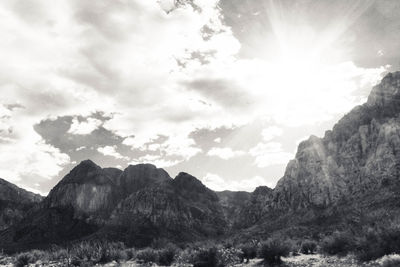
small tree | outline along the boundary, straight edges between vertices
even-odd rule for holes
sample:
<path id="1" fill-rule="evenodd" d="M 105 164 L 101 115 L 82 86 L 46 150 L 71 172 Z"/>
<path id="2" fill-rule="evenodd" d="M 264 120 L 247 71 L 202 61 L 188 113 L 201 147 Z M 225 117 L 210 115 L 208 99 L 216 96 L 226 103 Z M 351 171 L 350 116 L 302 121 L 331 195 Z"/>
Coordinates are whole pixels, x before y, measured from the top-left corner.
<path id="1" fill-rule="evenodd" d="M 272 265 L 276 264 L 280 264 L 283 262 L 282 261 L 281 257 L 288 256 L 290 251 L 290 248 L 286 241 L 278 239 L 279 238 L 271 238 L 261 244 L 261 247 L 259 251 L 259 256 L 263 259 L 265 263 Z"/>

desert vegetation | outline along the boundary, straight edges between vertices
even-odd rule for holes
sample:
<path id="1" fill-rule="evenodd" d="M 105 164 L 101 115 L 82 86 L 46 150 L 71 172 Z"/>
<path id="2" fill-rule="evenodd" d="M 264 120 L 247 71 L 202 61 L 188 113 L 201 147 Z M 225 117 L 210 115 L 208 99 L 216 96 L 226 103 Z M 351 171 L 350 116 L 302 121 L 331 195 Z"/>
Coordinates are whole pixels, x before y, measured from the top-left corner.
<path id="1" fill-rule="evenodd" d="M 31 250 L 12 255 L 0 254 L 0 264 L 12 266 L 45 266 L 49 264 L 56 266 L 85 266 L 104 265 L 112 262 L 117 266 L 122 263 L 131 263 L 140 266 L 183 266 L 206 267 L 243 266 L 283 266 L 288 267 L 307 266 L 313 262 L 319 262 L 328 266 L 356 266 L 385 267 L 400 266 L 400 228 L 395 223 L 389 223 L 386 227 L 372 228 L 365 228 L 360 232 L 356 233 L 349 231 L 336 231 L 316 239 L 308 238 L 301 239 L 289 238 L 279 235 L 272 236 L 263 240 L 234 241 L 216 242 L 207 241 L 190 244 L 177 245 L 161 240 L 156 240 L 150 247 L 142 248 L 129 248 L 120 242 L 94 241 L 86 241 L 72 244 L 66 247 L 54 246 L 44 250 Z"/>

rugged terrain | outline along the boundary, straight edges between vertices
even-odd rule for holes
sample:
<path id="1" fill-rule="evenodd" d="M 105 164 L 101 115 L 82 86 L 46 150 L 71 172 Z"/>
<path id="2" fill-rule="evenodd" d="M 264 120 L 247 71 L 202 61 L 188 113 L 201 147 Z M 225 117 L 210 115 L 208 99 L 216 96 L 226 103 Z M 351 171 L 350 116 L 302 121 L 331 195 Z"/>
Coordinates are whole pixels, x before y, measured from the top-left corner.
<path id="1" fill-rule="evenodd" d="M 10 183 L 0 178 L 0 230 L 3 230 L 9 227 L 9 226 L 17 224 L 23 218 L 25 213 L 35 205 L 40 202 L 43 198 L 42 196 L 29 192 Z"/>
<path id="2" fill-rule="evenodd" d="M 355 231 L 367 225 L 400 218 L 400 172 L 400 72 L 386 74 L 381 83 L 374 87 L 366 103 L 356 107 L 347 114 L 322 138 L 313 136 L 299 145 L 295 159 L 289 162 L 284 175 L 273 190 L 263 185 L 251 193 L 226 191 L 214 192 L 202 184 L 199 180 L 187 173 L 181 173 L 173 179 L 165 171 L 150 164 L 141 164 L 127 167 L 124 171 L 113 168 L 101 168 L 88 159 L 80 163 L 54 187 L 46 198 L 38 204 L 41 198 L 4 182 L 0 183 L 0 190 L 6 188 L 1 200 L 0 235 L 0 246 L 9 250 L 46 245 L 74 240 L 104 238 L 123 241 L 129 245 L 146 246 L 158 239 L 164 239 L 174 242 L 190 242 L 229 235 L 242 239 L 250 239 L 254 237 L 265 237 L 276 231 L 299 236 L 307 236 L 348 228 Z M 27 215 L 21 216 L 28 210 Z"/>

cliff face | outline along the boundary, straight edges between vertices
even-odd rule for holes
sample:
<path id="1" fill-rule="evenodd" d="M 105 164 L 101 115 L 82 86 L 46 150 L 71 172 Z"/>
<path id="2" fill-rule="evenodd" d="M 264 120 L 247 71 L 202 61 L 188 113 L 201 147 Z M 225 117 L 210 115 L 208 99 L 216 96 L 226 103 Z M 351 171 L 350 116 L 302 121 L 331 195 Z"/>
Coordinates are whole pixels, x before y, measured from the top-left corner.
<path id="1" fill-rule="evenodd" d="M 156 183 L 151 186 L 137 190 L 130 195 L 119 204 L 112 214 L 110 222 L 111 225 L 125 227 L 129 234 L 126 238 L 127 243 L 132 243 L 139 246 L 148 245 L 151 240 L 157 238 L 166 238 L 177 241 L 188 241 L 206 237 L 214 237 L 224 233 L 226 224 L 224 216 L 216 194 L 205 186 L 197 178 L 185 173 L 181 173 L 174 179 L 166 180 L 162 182 Z"/>
<path id="2" fill-rule="evenodd" d="M 52 243 L 64 242 L 78 238 L 88 238 L 92 236 L 122 240 L 129 244 L 141 246 L 149 244 L 155 239 L 164 237 L 176 241 L 191 241 L 209 237 L 214 237 L 225 233 L 227 224 L 218 196 L 194 177 L 185 173 L 180 173 L 174 180 L 163 169 L 159 169 L 150 164 L 141 164 L 127 167 L 124 171 L 112 168 L 103 169 L 91 161 L 87 160 L 80 163 L 55 186 L 41 204 L 30 210 L 22 220 L 6 230 L 0 233 L 0 246 L 12 249 L 16 249 Z"/>
<path id="3" fill-rule="evenodd" d="M 0 230 L 2 230 L 21 221 L 27 211 L 42 200 L 43 198 L 42 196 L 29 192 L 10 183 L 0 178 Z"/>
<path id="4" fill-rule="evenodd" d="M 341 119 L 334 127 L 332 131 L 327 131 L 324 138 L 311 137 L 299 145 L 295 159 L 288 163 L 284 176 L 278 183 L 274 191 L 274 201 L 270 204 L 276 208 L 286 208 L 295 209 L 313 207 L 322 208 L 356 196 L 361 196 L 367 192 L 381 187 L 382 184 L 394 182 L 399 179 L 400 161 L 400 71 L 386 76 L 379 85 L 374 87 L 366 103 L 355 108 Z"/>
<path id="5" fill-rule="evenodd" d="M 116 178 L 111 175 L 115 174 L 111 171 L 105 171 L 90 160 L 87 160 L 82 162 L 77 166 L 58 183 L 50 192 L 44 202 L 45 208 L 65 208 L 70 207 L 73 209 L 75 218 L 90 216 L 94 219 L 102 218 L 108 215 L 118 202 L 119 190 L 115 183 Z"/>

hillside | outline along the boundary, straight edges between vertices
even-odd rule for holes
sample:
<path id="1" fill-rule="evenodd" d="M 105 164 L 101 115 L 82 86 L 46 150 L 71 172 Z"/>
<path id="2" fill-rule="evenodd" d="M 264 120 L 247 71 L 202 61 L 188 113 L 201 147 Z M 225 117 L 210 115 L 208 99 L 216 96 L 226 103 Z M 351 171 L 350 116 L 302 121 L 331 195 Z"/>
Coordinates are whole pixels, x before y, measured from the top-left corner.
<path id="1" fill-rule="evenodd" d="M 149 164 L 130 165 L 124 171 L 113 168 L 101 168 L 89 159 L 80 163 L 56 185 L 42 202 L 29 210 L 24 218 L 18 208 L 13 219 L 4 223 L 0 235 L 0 246 L 9 250 L 68 242 L 74 240 L 104 238 L 121 241 L 133 246 L 147 246 L 159 238 L 174 242 L 193 242 L 198 240 L 233 237 L 240 239 L 265 238 L 276 232 L 283 232 L 292 236 L 311 236 L 343 229 L 351 229 L 354 233 L 366 226 L 400 219 L 400 72 L 387 74 L 379 84 L 374 87 L 366 103 L 356 107 L 347 114 L 322 138 L 312 136 L 300 144 L 294 160 L 288 163 L 285 173 L 274 189 L 261 185 L 253 193 L 224 191 L 214 192 L 201 183 L 198 179 L 185 172 L 172 179 L 166 171 Z M 41 198 L 24 191 L 6 190 L 15 203 L 37 203 Z"/>

